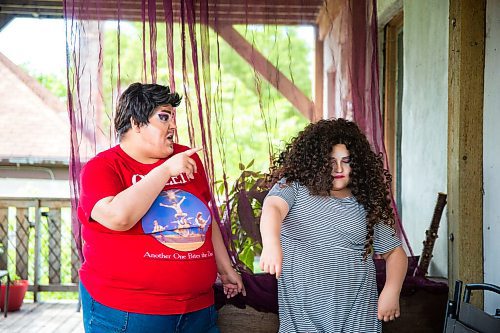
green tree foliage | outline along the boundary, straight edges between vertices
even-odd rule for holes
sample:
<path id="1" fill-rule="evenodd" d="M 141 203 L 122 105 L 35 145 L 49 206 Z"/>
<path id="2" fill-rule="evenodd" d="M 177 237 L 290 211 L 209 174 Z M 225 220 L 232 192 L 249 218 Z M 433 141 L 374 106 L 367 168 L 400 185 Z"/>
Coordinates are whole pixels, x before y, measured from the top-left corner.
<path id="1" fill-rule="evenodd" d="M 220 52 L 221 74 L 224 85 L 221 90 L 222 94 L 223 116 L 226 121 L 223 127 L 225 144 L 229 153 L 228 163 L 235 172 L 238 165 L 235 161 L 246 163 L 255 158 L 255 170 L 264 171 L 268 166 L 268 144 L 271 149 L 282 146 L 282 141 L 287 140 L 305 126 L 307 119 L 301 114 L 271 85 L 257 74 L 252 67 L 224 42 L 220 42 Z M 304 40 L 297 37 L 297 28 L 259 27 L 249 27 L 241 26 L 236 29 L 258 50 L 286 76 L 291 80 L 307 95 L 311 96 L 310 66 L 308 55 L 310 51 Z"/>
<path id="2" fill-rule="evenodd" d="M 239 162 L 247 163 L 255 159 L 254 169 L 265 172 L 269 165 L 269 153 L 293 136 L 306 125 L 307 119 L 301 114 L 273 87 L 268 83 L 220 37 L 212 30 L 208 31 L 209 41 L 202 46 L 200 35 L 204 32 L 197 26 L 199 67 L 201 82 L 205 73 L 206 85 L 201 84 L 201 99 L 203 104 L 206 98 L 211 109 L 210 121 L 205 118 L 205 125 L 209 122 L 212 133 L 215 165 L 223 165 L 230 179 L 234 180 L 239 177 Z M 301 28 L 291 27 L 236 26 L 237 31 L 242 35 L 303 91 L 307 97 L 311 95 L 310 63 L 311 45 L 299 35 Z M 145 48 L 146 60 L 146 71 L 144 70 L 143 49 L 143 27 L 141 23 L 122 23 L 120 27 L 120 84 L 123 88 L 136 81 L 150 81 L 149 28 L 145 28 L 146 38 Z M 184 98 L 185 104 L 179 107 L 178 117 L 179 143 L 188 144 L 186 109 L 190 107 L 192 112 L 198 113 L 196 98 L 190 41 L 186 31 L 185 47 L 187 76 L 183 77 L 182 66 L 183 61 L 181 49 L 180 26 L 175 24 L 174 29 L 175 77 L 176 89 Z M 116 90 L 118 77 L 118 31 L 116 25 L 108 25 L 105 33 L 104 44 L 103 90 L 108 119 L 112 119 L 112 112 L 118 94 Z M 158 76 L 157 83 L 169 85 L 167 58 L 165 26 L 160 24 L 157 27 L 157 39 L 156 43 Z M 203 67 L 201 59 L 204 55 L 209 57 L 209 67 Z M 221 168 L 216 168 L 216 178 L 222 177 Z M 195 133 L 199 133 L 199 123 L 195 125 Z M 199 137 L 195 144 L 200 145 Z"/>
<path id="3" fill-rule="evenodd" d="M 214 162 L 216 166 L 222 165 L 231 180 L 235 180 L 240 176 L 239 163 L 247 164 L 254 160 L 253 170 L 265 172 L 269 165 L 269 155 L 273 153 L 307 124 L 308 120 L 301 114 L 271 85 L 266 81 L 219 36 L 212 29 L 208 30 L 208 41 L 202 46 L 201 36 L 204 31 L 197 25 L 196 30 L 201 82 L 205 73 L 205 84 L 201 83 L 201 99 L 203 104 L 207 100 L 211 110 L 210 120 L 204 118 L 205 124 L 210 123 L 213 141 Z M 120 74 L 120 85 L 121 89 L 136 81 L 151 82 L 149 43 L 149 26 L 145 25 L 145 63 L 143 57 L 143 23 L 121 22 L 119 33 L 116 21 L 101 25 L 103 33 L 102 43 L 103 47 L 102 95 L 105 113 L 100 131 L 108 132 L 118 96 L 118 74 Z M 304 28 L 276 26 L 242 26 L 235 27 L 238 32 L 294 83 L 306 96 L 311 97 L 311 69 L 312 39 L 305 40 Z M 187 77 L 182 76 L 181 25 L 174 25 L 175 78 L 176 89 L 189 103 L 180 104 L 178 115 L 179 143 L 201 146 L 199 134 L 195 142 L 189 143 L 187 128 L 187 109 L 194 113 L 198 112 L 191 55 L 191 48 L 187 25 L 185 43 Z M 158 23 L 156 47 L 158 75 L 157 83 L 169 85 L 165 25 Z M 66 81 L 58 76 L 34 73 L 35 78 L 62 100 L 66 95 Z M 201 59 L 204 55 L 209 57 L 209 67 L 203 66 Z M 216 178 L 222 178 L 222 168 L 215 167 Z M 200 125 L 195 123 L 195 133 L 199 133 Z"/>
<path id="4" fill-rule="evenodd" d="M 29 73 L 41 84 L 53 94 L 57 97 L 63 102 L 65 103 L 67 99 L 67 91 L 64 76 L 62 75 L 48 74 L 44 74 L 38 73 L 32 70 L 24 68 Z"/>

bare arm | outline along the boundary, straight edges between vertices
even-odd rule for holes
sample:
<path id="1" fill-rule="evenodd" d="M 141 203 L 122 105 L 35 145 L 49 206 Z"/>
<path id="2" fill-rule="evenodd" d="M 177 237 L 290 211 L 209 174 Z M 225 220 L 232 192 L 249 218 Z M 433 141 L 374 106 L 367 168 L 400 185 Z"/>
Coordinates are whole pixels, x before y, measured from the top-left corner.
<path id="1" fill-rule="evenodd" d="M 280 239 L 280 232 L 283 221 L 289 210 L 288 204 L 282 198 L 275 196 L 271 196 L 266 198 L 263 205 L 260 225 L 260 229 L 262 237 L 263 248 L 260 262 L 260 266 L 263 271 L 272 274 L 276 274 L 276 278 L 279 278 L 282 270 L 282 263 L 283 257 Z"/>
<path id="2" fill-rule="evenodd" d="M 215 220 L 212 224 L 212 240 L 214 248 L 215 253 L 215 257 L 219 274 L 225 273 L 230 270 L 233 270 L 226 248 L 224 244 L 220 229 L 217 222 L 216 224 Z"/>
<path id="3" fill-rule="evenodd" d="M 224 293 L 226 294 L 228 298 L 232 297 L 241 292 L 245 297 L 246 292 L 240 275 L 236 272 L 232 266 L 225 246 L 223 240 L 221 232 L 218 225 L 215 221 L 212 225 L 212 241 L 214 248 L 216 262 L 219 275 L 223 284 Z"/>
<path id="4" fill-rule="evenodd" d="M 407 255 L 400 245 L 391 251 L 382 255 L 386 262 L 386 282 L 379 298 L 378 315 L 378 319 L 386 321 L 393 320 L 400 316 L 399 297 L 406 274 L 407 270 Z"/>
<path id="5" fill-rule="evenodd" d="M 197 172 L 196 162 L 190 156 L 201 148 L 194 148 L 175 155 L 149 172 L 145 177 L 138 182 L 114 196 L 107 197 L 98 201 L 93 208 L 91 214 L 92 219 L 112 230 L 123 231 L 131 229 L 137 222 L 148 210 L 169 179 L 182 173 L 186 173 L 189 178 L 193 178 L 193 174 Z"/>
<path id="6" fill-rule="evenodd" d="M 408 260 L 405 251 L 400 246 L 389 252 L 382 255 L 386 262 L 386 282 L 384 288 L 390 288 L 398 291 L 399 294 L 405 277 L 406 276 Z"/>

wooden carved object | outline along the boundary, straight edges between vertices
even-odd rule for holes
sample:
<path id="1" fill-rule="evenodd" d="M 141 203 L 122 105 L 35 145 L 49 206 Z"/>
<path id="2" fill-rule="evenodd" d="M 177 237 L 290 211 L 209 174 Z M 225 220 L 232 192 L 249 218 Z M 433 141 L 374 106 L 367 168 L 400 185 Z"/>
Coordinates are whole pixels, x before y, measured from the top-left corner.
<path id="1" fill-rule="evenodd" d="M 432 254 L 435 241 L 438 237 L 438 231 L 441 218 L 445 205 L 446 207 L 447 200 L 446 202 L 447 195 L 443 193 L 438 193 L 438 196 L 433 215 L 431 222 L 430 227 L 426 232 L 426 238 L 422 245 L 424 245 L 417 270 L 417 274 L 423 276 L 427 274 L 431 258 L 434 256 Z"/>

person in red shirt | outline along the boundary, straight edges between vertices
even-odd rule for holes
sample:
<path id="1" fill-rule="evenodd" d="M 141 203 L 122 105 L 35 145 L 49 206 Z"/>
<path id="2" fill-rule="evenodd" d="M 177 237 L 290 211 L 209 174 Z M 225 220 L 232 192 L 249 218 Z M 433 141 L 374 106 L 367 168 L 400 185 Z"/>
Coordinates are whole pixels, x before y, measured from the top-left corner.
<path id="1" fill-rule="evenodd" d="M 80 286 L 85 332 L 219 332 L 216 323 L 217 315 L 214 305 L 213 285 L 218 273 L 227 298 L 245 292 L 241 277 L 232 267 L 217 223 L 211 223 L 211 195 L 204 168 L 197 154 L 199 148 L 190 148 L 174 143 L 176 128 L 174 121 L 175 108 L 180 104 L 181 97 L 165 85 L 133 83 L 120 96 L 114 121 L 115 128 L 119 137 L 119 144 L 97 155 L 83 167 L 80 177 L 81 184 L 78 212 L 82 227 L 84 261 L 80 270 Z M 202 227 L 197 221 L 199 215 L 207 217 L 207 224 Z"/>

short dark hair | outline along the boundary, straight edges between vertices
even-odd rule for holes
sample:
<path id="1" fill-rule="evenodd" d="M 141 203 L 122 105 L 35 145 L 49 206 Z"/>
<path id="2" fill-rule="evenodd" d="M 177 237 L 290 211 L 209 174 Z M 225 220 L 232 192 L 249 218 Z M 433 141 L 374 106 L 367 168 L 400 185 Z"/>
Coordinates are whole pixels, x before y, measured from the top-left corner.
<path id="1" fill-rule="evenodd" d="M 115 130 L 120 137 L 131 128 L 131 119 L 136 122 L 139 126 L 148 124 L 150 118 L 157 107 L 163 105 L 170 105 L 175 108 L 179 105 L 182 98 L 179 94 L 170 91 L 169 87 L 156 84 L 149 84 L 133 83 L 123 92 L 119 98 L 114 119 Z"/>

